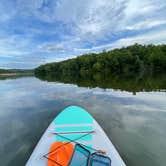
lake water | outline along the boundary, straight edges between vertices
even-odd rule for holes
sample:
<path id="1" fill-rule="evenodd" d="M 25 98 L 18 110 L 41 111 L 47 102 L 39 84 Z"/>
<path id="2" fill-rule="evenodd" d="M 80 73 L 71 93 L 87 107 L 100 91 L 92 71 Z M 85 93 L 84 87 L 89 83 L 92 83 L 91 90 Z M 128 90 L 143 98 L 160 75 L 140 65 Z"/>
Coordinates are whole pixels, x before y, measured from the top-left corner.
<path id="1" fill-rule="evenodd" d="M 103 128 L 118 150 L 120 154 L 128 166 L 165 166 L 166 160 L 166 93 L 163 88 L 158 91 L 141 92 L 133 93 L 122 89 L 120 90 L 111 88 L 98 88 L 78 87 L 77 85 L 43 81 L 42 81 L 34 77 L 25 77 L 21 78 L 9 79 L 0 80 L 0 163 L 4 166 L 18 166 L 25 165 L 26 162 L 42 134 L 57 114 L 66 107 L 70 105 L 77 105 L 85 108 L 88 112 L 92 114 Z"/>

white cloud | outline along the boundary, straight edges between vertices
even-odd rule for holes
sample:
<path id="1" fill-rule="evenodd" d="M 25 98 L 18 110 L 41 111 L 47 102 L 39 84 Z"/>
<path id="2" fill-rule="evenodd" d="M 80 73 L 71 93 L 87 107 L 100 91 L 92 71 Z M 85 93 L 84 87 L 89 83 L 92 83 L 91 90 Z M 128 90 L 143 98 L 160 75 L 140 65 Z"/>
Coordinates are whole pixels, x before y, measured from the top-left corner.
<path id="1" fill-rule="evenodd" d="M 66 48 L 65 47 L 63 44 L 64 43 L 47 43 L 45 44 L 37 46 L 40 47 L 38 48 L 49 52 L 55 51 L 58 52 L 63 52 L 69 50 Z"/>
<path id="2" fill-rule="evenodd" d="M 136 24 L 129 26 L 131 25 L 127 26 L 126 25 L 126 29 L 131 30 L 138 30 L 151 28 L 159 25 L 166 25 L 166 20 L 146 20 L 141 22 L 135 23 Z"/>
<path id="3" fill-rule="evenodd" d="M 130 0 L 127 5 L 125 11 L 125 17 L 122 21 L 122 23 L 123 27 L 128 29 L 128 28 L 133 30 L 136 29 L 145 29 L 150 28 L 156 26 L 162 25 L 163 24 L 163 20 L 165 20 L 166 14 L 165 12 L 166 8 L 165 0 L 146 0 L 142 1 L 138 0 Z"/>
<path id="4" fill-rule="evenodd" d="M 147 33 L 141 34 L 143 35 L 138 35 L 131 37 L 122 38 L 114 42 L 98 46 L 96 46 L 89 48 L 74 48 L 74 51 L 77 53 L 86 53 L 95 52 L 99 52 L 106 49 L 107 50 L 113 49 L 114 48 L 118 48 L 131 45 L 136 43 L 143 44 L 162 44 L 166 43 L 166 30 L 161 30 L 159 34 L 158 31 L 152 31 Z"/>
<path id="5" fill-rule="evenodd" d="M 73 37 L 77 37 L 80 36 L 81 40 L 90 41 L 94 42 L 95 40 L 100 39 L 106 38 L 112 35 L 112 34 L 121 32 L 127 29 L 130 30 L 146 29 L 165 24 L 165 19 L 163 9 L 165 5 L 163 0 L 158 1 L 156 0 L 146 0 L 142 1 L 138 0 L 119 0 L 121 1 L 115 0 L 93 0 L 89 1 L 77 0 L 78 1 L 73 0 L 69 1 L 68 0 L 59 1 L 55 9 L 55 19 L 69 25 L 70 29 L 74 33 Z"/>
<path id="6" fill-rule="evenodd" d="M 53 44 L 55 43 L 48 44 L 48 43 L 43 46 L 42 49 L 46 49 L 46 51 L 48 51 L 58 53 L 62 53 L 64 54 L 59 54 L 59 56 L 54 56 L 50 58 L 47 59 L 46 62 L 51 62 L 56 61 L 56 62 L 68 59 L 69 58 L 73 58 L 79 55 L 80 55 L 93 52 L 95 53 L 100 52 L 104 50 L 110 50 L 115 48 L 119 48 L 132 45 L 136 43 L 143 44 L 162 44 L 166 43 L 166 30 L 160 30 L 160 34 L 157 29 L 156 31 L 151 31 L 147 33 L 141 34 L 143 35 L 138 35 L 131 37 L 122 38 L 116 41 L 109 43 L 97 46 L 94 46 L 90 48 L 78 48 L 73 44 L 68 47 L 64 47 L 66 46 L 64 45 L 68 43 Z M 66 55 L 68 56 L 65 56 Z"/>
<path id="7" fill-rule="evenodd" d="M 5 55 L 9 57 L 9 56 L 12 57 L 20 55 L 24 55 L 29 53 L 29 51 L 22 48 L 28 47 L 26 46 L 28 45 L 30 41 L 28 39 L 24 39 L 17 35 L 12 35 L 10 36 L 1 36 L 0 41 L 0 57 L 4 56 Z"/>
<path id="8" fill-rule="evenodd" d="M 60 1 L 55 9 L 56 11 L 55 15 L 57 20 L 70 25 L 73 32 L 75 36 L 79 37 L 83 40 L 87 40 L 87 36 L 90 40 L 97 39 L 104 37 L 106 34 L 110 33 L 115 30 L 115 28 L 118 23 L 123 17 L 124 9 L 126 4 L 125 0 L 116 1 L 104 0 L 103 1 L 99 0 L 84 1 L 80 0 L 79 1 L 71 0 L 73 1 L 62 0 L 64 1 Z"/>
<path id="9" fill-rule="evenodd" d="M 134 31 L 150 29 L 154 27 L 165 25 L 166 23 L 163 12 L 164 4 L 164 0 L 160 0 L 160 2 L 153 0 L 146 0 L 142 1 L 138 0 L 123 0 L 119 1 L 115 0 L 93 0 L 89 1 L 77 0 L 78 1 L 73 0 L 69 1 L 68 0 L 58 1 L 58 2 L 55 8 L 55 20 L 60 21 L 69 26 L 71 32 L 73 32 L 71 38 L 68 39 L 57 44 L 57 43 L 46 44 L 44 48 L 46 50 L 57 52 L 65 52 L 71 51 L 71 54 L 78 53 L 85 53 L 93 51 L 100 51 L 103 49 L 118 47 L 125 45 L 133 44 L 137 42 L 145 44 L 146 43 L 161 43 L 165 42 L 164 37 L 157 34 L 161 33 L 159 28 L 155 33 L 154 31 L 137 35 L 137 33 L 132 37 L 122 38 L 109 44 L 99 45 L 101 46 L 95 46 L 95 41 L 106 39 L 114 35 L 118 36 L 118 34 L 126 31 L 127 30 Z M 92 42 L 94 46 L 90 48 L 84 48 L 84 42 Z M 79 45 L 77 40 L 75 41 L 73 39 L 79 39 Z"/>
<path id="10" fill-rule="evenodd" d="M 139 35 L 132 37 L 127 38 L 123 38 L 109 45 L 113 48 L 125 46 L 127 46 L 131 45 L 135 43 L 144 44 L 152 44 L 150 43 L 157 44 L 162 44 L 166 43 L 166 30 L 160 30 L 162 31 L 157 32 L 159 31 L 154 31 L 146 33 L 145 34 Z"/>

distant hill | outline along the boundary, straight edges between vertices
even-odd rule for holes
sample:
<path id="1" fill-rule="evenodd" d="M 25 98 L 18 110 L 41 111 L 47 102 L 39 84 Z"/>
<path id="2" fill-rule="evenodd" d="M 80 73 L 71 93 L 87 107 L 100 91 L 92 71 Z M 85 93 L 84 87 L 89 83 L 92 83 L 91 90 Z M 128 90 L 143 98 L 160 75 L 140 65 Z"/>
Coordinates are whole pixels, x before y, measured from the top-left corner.
<path id="1" fill-rule="evenodd" d="M 166 72 L 166 46 L 165 44 L 161 45 L 144 45 L 134 44 L 136 45 L 129 46 L 124 48 L 116 49 L 109 51 L 104 51 L 100 53 L 93 53 L 80 56 L 76 58 L 71 59 L 60 62 L 50 63 L 43 65 L 42 65 L 35 69 L 35 74 L 38 75 L 46 75 L 50 74 L 56 76 L 54 77 L 59 77 L 59 76 L 63 77 L 71 75 L 75 76 L 84 77 L 99 74 L 103 75 L 107 75 L 107 76 L 111 74 L 117 75 L 118 74 L 126 75 L 131 74 L 146 73 Z"/>

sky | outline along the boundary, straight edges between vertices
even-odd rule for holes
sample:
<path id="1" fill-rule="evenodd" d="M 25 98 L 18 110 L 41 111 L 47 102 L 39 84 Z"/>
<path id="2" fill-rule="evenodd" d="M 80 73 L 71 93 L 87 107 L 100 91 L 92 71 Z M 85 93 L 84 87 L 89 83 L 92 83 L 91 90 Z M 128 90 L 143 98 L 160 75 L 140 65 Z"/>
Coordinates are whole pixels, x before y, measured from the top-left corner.
<path id="1" fill-rule="evenodd" d="M 56 62 L 75 57 L 84 54 L 92 52 L 100 52 L 104 50 L 109 50 L 138 43 L 143 44 L 161 44 L 166 43 L 166 4 L 165 0 L 0 0 L 0 68 L 21 68 L 25 69 L 34 68 L 42 64 L 52 62 Z"/>

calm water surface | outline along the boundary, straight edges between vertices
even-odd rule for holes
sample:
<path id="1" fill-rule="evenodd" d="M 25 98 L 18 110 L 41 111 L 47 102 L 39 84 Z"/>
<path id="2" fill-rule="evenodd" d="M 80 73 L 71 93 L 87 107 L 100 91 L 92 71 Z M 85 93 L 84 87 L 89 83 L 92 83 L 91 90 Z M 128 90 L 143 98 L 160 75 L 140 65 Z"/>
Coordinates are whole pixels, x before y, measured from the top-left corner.
<path id="1" fill-rule="evenodd" d="M 20 166 L 25 164 L 35 146 L 42 134 L 54 118 L 61 110 L 70 105 L 76 105 L 84 107 L 87 110 L 94 116 L 117 148 L 120 154 L 128 166 L 165 166 L 166 156 L 166 92 L 140 92 L 135 95 L 130 92 L 112 89 L 90 88 L 79 87 L 71 84 L 53 83 L 42 81 L 34 77 L 0 80 L 0 163 L 3 163 L 3 166 Z"/>

